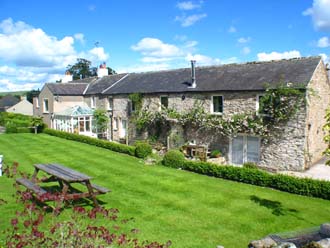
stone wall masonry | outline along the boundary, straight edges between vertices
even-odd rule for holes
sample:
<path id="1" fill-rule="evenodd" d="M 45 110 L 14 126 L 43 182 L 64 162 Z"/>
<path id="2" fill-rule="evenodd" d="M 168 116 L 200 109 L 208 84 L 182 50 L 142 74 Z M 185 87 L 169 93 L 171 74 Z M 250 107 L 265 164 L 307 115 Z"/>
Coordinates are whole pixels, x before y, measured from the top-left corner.
<path id="1" fill-rule="evenodd" d="M 322 129 L 325 123 L 325 118 L 326 110 L 330 105 L 330 90 L 329 81 L 327 76 L 327 72 L 324 65 L 322 60 L 316 69 L 310 82 L 308 86 L 309 89 L 307 111 L 306 134 L 307 137 L 306 142 L 306 166 L 309 167 L 322 158 L 322 153 L 326 148 L 326 144 L 323 140 L 325 133 Z"/>
<path id="2" fill-rule="evenodd" d="M 165 94 L 152 94 L 144 96 L 143 107 L 147 107 L 151 111 L 160 111 L 160 96 L 168 96 L 168 101 L 169 107 L 174 109 L 181 113 L 186 112 L 193 108 L 196 103 L 204 108 L 205 112 L 210 113 L 211 111 L 211 97 L 214 95 L 219 95 L 223 96 L 223 114 L 230 116 L 230 115 L 243 113 L 256 111 L 256 105 L 257 97 L 261 92 L 254 91 L 248 92 L 229 92 L 207 93 L 199 93 Z"/>
<path id="3" fill-rule="evenodd" d="M 280 127 L 275 129 L 272 133 L 270 137 L 266 139 L 262 139 L 260 149 L 260 161 L 259 166 L 278 171 L 279 170 L 283 170 L 300 171 L 304 170 L 305 166 L 305 137 L 306 111 L 304 105 L 288 122 Z"/>

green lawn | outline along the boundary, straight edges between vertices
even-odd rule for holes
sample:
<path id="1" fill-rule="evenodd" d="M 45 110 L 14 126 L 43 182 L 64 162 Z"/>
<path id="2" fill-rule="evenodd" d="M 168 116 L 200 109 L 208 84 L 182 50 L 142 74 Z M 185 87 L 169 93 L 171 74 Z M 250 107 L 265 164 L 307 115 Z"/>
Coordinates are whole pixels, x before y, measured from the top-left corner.
<path id="1" fill-rule="evenodd" d="M 260 238 L 270 233 L 289 231 L 312 227 L 330 221 L 330 202 L 325 200 L 305 197 L 254 186 L 213 178 L 160 166 L 152 166 L 144 165 L 142 161 L 129 156 L 116 153 L 103 149 L 42 134 L 37 135 L 29 134 L 5 134 L 0 136 L 0 154 L 4 154 L 6 163 L 10 164 L 14 161 L 18 161 L 22 170 L 33 173 L 33 163 L 42 163 L 57 162 L 85 173 L 94 177 L 93 183 L 110 188 L 113 192 L 97 197 L 106 203 L 105 206 L 118 208 L 124 218 L 136 218 L 130 225 L 141 230 L 140 239 L 156 240 L 162 242 L 169 240 L 173 241 L 173 247 L 215 247 L 222 244 L 227 248 L 246 247 L 250 240 Z M 0 204 L 1 217 L 0 222 L 0 231 L 8 226 L 10 218 L 18 207 L 12 196 L 14 192 L 11 179 L 2 176 L 0 180 L 0 199 L 7 200 L 6 204 Z"/>

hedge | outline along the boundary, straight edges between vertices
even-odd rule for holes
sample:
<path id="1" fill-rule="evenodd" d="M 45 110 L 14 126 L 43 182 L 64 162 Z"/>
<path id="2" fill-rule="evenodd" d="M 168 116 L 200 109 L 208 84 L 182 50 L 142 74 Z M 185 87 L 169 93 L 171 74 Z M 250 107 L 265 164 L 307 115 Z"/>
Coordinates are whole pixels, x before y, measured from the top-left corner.
<path id="1" fill-rule="evenodd" d="M 139 141 L 135 142 L 135 144 L 136 149 L 135 150 L 135 155 L 136 157 L 144 159 L 151 154 L 152 154 L 152 148 L 150 144 L 144 141 Z"/>
<path id="2" fill-rule="evenodd" d="M 50 135 L 66 139 L 80 142 L 88 144 L 93 145 L 107 149 L 117 152 L 127 154 L 133 156 L 135 156 L 135 147 L 108 141 L 77 134 L 69 133 L 52 129 L 45 128 L 43 132 Z"/>
<path id="3" fill-rule="evenodd" d="M 300 178 L 286 175 L 276 174 L 271 174 L 267 172 L 255 169 L 230 166 L 221 166 L 206 162 L 197 162 L 184 160 L 180 165 L 175 167 L 201 174 L 234 181 L 276 189 L 282 191 L 312 197 L 316 197 L 330 200 L 330 182 L 326 181 L 306 178 Z M 163 165 L 170 166 L 167 163 Z"/>

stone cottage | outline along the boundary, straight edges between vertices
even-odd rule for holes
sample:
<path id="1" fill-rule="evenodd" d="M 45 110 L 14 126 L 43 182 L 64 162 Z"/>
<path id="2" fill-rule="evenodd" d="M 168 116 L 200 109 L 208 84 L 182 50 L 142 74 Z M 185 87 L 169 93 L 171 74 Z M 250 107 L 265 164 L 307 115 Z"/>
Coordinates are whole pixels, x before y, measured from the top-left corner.
<path id="1" fill-rule="evenodd" d="M 210 115 L 226 118 L 239 114 L 250 113 L 257 113 L 260 100 L 265 93 L 265 88 L 273 88 L 281 84 L 301 90 L 306 99 L 297 112 L 282 126 L 271 133 L 267 139 L 261 136 L 247 133 L 236 133 L 232 135 L 222 135 L 200 128 L 192 127 L 183 127 L 175 121 L 170 122 L 169 131 L 173 133 L 173 129 L 181 135 L 184 142 L 190 142 L 207 145 L 211 149 L 220 149 L 228 164 L 242 164 L 250 161 L 265 167 L 278 170 L 304 170 L 320 159 L 325 148 L 322 127 L 324 123 L 325 110 L 329 106 L 330 98 L 330 87 L 326 69 L 320 57 L 303 58 L 266 62 L 257 62 L 205 67 L 195 67 L 193 62 L 191 68 L 141 73 L 122 74 L 91 79 L 82 93 L 77 95 L 83 104 L 87 104 L 90 108 L 100 108 L 108 110 L 111 121 L 108 130 L 108 139 L 116 141 L 126 139 L 129 143 L 139 138 L 150 138 L 151 130 L 137 131 L 132 117 L 136 106 L 130 99 L 130 94 L 139 93 L 142 97 L 142 108 L 154 113 L 164 108 L 172 109 L 179 113 L 185 113 L 191 111 L 198 102 L 204 112 Z M 39 101 L 43 102 L 44 94 L 43 89 L 39 96 Z M 163 142 L 169 141 L 163 138 Z"/>

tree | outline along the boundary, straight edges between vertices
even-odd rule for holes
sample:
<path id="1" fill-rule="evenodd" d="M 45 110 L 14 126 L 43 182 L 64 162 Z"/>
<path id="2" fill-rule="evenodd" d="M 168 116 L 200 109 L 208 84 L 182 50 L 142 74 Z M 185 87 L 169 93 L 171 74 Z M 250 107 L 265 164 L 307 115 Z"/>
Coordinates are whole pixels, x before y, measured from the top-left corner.
<path id="1" fill-rule="evenodd" d="M 68 65 L 67 67 L 67 71 L 69 71 L 73 76 L 73 80 L 76 80 L 81 78 L 79 77 L 86 78 L 96 76 L 96 72 L 91 67 L 91 61 L 88 60 L 83 58 L 77 58 L 77 62 L 73 65 Z"/>
<path id="2" fill-rule="evenodd" d="M 27 92 L 26 95 L 28 101 L 32 103 L 33 103 L 33 97 L 35 97 L 39 95 L 40 91 L 39 89 L 37 90 L 32 90 Z"/>
<path id="3" fill-rule="evenodd" d="M 78 58 L 76 63 L 73 65 L 68 65 L 67 67 L 67 71 L 69 71 L 73 76 L 73 80 L 76 80 L 81 78 L 79 77 L 86 78 L 97 76 L 97 67 L 91 67 L 91 61 L 88 60 L 83 58 Z M 115 74 L 117 73 L 112 69 L 113 68 L 107 67 L 109 76 L 110 75 Z"/>

